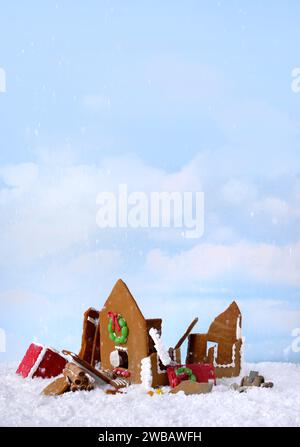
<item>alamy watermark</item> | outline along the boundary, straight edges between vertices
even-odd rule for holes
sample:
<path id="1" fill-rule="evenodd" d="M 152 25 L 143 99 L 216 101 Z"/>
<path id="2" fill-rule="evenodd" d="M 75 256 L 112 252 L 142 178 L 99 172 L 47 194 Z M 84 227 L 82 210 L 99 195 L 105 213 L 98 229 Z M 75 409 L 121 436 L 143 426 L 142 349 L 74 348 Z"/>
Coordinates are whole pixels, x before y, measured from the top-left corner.
<path id="1" fill-rule="evenodd" d="M 291 337 L 293 338 L 292 342 L 284 349 L 284 354 L 287 358 L 288 357 L 292 354 L 290 353 L 296 353 L 296 354 L 300 353 L 300 327 L 296 328 L 294 328 L 291 333 Z"/>
<path id="2" fill-rule="evenodd" d="M 4 330 L 5 329 L 0 328 L 0 353 L 6 352 L 6 334 Z"/>
<path id="3" fill-rule="evenodd" d="M 294 330 L 293 328 L 292 334 L 291 334 L 294 339 L 293 340 L 291 344 L 291 351 L 295 353 L 299 353 L 300 351 L 300 328 L 295 328 Z"/>
<path id="4" fill-rule="evenodd" d="M 136 229 L 140 228 L 144 229 L 149 228 L 174 228 L 182 230 L 182 235 L 187 238 L 200 238 L 204 232 L 204 192 L 145 192 L 137 191 L 129 193 L 127 184 L 119 184 L 117 193 L 111 192 L 102 192 L 98 194 L 96 201 L 99 207 L 96 217 L 97 225 L 101 228 L 131 228 Z"/>
<path id="5" fill-rule="evenodd" d="M 296 67 L 292 70 L 291 74 L 292 78 L 293 78 L 291 84 L 291 88 L 294 93 L 300 93 L 300 67 Z"/>
<path id="6" fill-rule="evenodd" d="M 0 93 L 5 93 L 6 91 L 6 73 L 4 69 L 0 67 Z"/>

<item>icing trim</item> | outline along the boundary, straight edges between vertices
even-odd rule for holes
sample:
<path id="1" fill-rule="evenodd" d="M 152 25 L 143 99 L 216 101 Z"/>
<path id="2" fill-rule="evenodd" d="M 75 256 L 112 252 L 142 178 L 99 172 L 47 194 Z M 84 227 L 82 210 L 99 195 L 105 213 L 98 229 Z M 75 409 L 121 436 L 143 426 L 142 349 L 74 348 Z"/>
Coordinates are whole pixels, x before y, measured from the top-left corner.
<path id="1" fill-rule="evenodd" d="M 140 374 L 142 385 L 147 389 L 152 387 L 152 383 L 153 379 L 152 372 L 151 361 L 150 356 L 148 357 L 146 357 L 141 360 L 141 369 Z"/>
<path id="2" fill-rule="evenodd" d="M 48 348 L 47 346 L 43 346 L 41 351 L 36 360 L 34 364 L 29 372 L 30 373 L 26 376 L 29 378 L 32 378 L 34 374 L 35 374 L 39 367 Z M 38 346 L 42 346 L 43 345 L 40 345 Z"/>
<path id="3" fill-rule="evenodd" d="M 236 364 L 235 365 L 236 350 L 236 346 L 237 345 L 233 344 L 232 349 L 232 363 L 228 364 L 218 364 L 216 360 L 217 359 L 217 355 L 216 350 L 217 352 L 217 346 L 214 347 L 214 357 L 213 364 L 215 368 L 235 368 Z"/>
<path id="4" fill-rule="evenodd" d="M 96 326 L 98 325 L 99 319 L 91 318 L 93 317 L 88 316 L 87 321 L 88 321 L 95 325 Z"/>
<path id="5" fill-rule="evenodd" d="M 154 346 L 161 361 L 164 366 L 167 366 L 173 363 L 167 351 L 164 347 L 161 339 L 158 332 L 155 328 L 150 328 L 149 333 L 154 342 Z"/>
<path id="6" fill-rule="evenodd" d="M 121 346 L 117 345 L 116 347 L 115 345 L 115 350 L 118 350 L 127 352 L 128 350 L 128 348 L 126 347 Z"/>

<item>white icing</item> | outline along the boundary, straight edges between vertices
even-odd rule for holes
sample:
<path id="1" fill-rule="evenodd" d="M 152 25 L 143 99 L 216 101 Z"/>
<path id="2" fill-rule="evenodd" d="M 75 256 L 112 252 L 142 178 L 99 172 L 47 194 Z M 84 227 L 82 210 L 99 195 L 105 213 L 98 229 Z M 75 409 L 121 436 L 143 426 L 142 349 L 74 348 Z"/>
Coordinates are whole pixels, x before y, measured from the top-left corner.
<path id="1" fill-rule="evenodd" d="M 30 371 L 27 377 L 30 378 L 34 377 L 33 376 L 36 372 L 39 367 L 40 364 L 43 359 L 44 356 L 48 348 L 47 346 L 37 345 L 42 347 L 42 349 Z"/>
<path id="2" fill-rule="evenodd" d="M 110 353 L 110 361 L 111 365 L 115 368 L 120 366 L 120 359 L 119 354 L 117 350 L 115 350 Z"/>
<path id="3" fill-rule="evenodd" d="M 124 379 L 120 378 L 117 378 L 113 380 L 114 383 L 118 385 L 128 385 L 128 384 Z"/>
<path id="4" fill-rule="evenodd" d="M 85 373 L 88 378 L 90 382 L 91 383 L 95 383 L 95 380 L 89 373 L 85 372 Z"/>
<path id="5" fill-rule="evenodd" d="M 166 372 L 166 370 L 165 369 L 161 369 L 160 365 L 160 361 L 159 361 L 160 359 L 158 355 L 157 356 L 157 373 L 160 374 L 165 374 Z"/>
<path id="6" fill-rule="evenodd" d="M 101 368 L 101 363 L 100 362 L 96 362 L 94 366 L 94 368 L 100 370 Z"/>
<path id="7" fill-rule="evenodd" d="M 164 347 L 161 340 L 160 336 L 158 332 L 155 328 L 151 328 L 149 332 L 150 335 L 154 342 L 155 348 L 160 359 L 163 364 L 163 365 L 167 366 L 173 363 L 170 357 L 168 352 Z"/>
<path id="8" fill-rule="evenodd" d="M 232 363 L 228 364 L 218 364 L 216 360 L 217 358 L 217 346 L 214 347 L 214 357 L 213 364 L 216 369 L 216 367 L 221 368 L 228 368 L 232 367 L 233 369 L 236 365 L 235 364 L 235 354 L 236 348 L 235 344 L 233 344 L 232 349 Z"/>
<path id="9" fill-rule="evenodd" d="M 42 347 L 43 349 L 44 345 L 35 341 L 32 341 L 31 344 L 34 344 L 36 346 Z"/>
<path id="10" fill-rule="evenodd" d="M 127 347 L 123 347 L 118 345 L 119 346 L 115 346 L 115 349 L 121 351 L 126 351 L 124 352 L 128 351 L 128 348 Z"/>
<path id="11" fill-rule="evenodd" d="M 89 316 L 88 315 L 87 321 L 88 321 L 90 322 L 96 326 L 98 325 L 99 319 L 95 319 Z"/>
<path id="12" fill-rule="evenodd" d="M 179 357 L 178 355 L 179 353 L 176 348 L 175 350 L 174 348 L 173 353 L 174 361 L 177 363 L 179 363 Z"/>
<path id="13" fill-rule="evenodd" d="M 236 337 L 238 340 L 242 338 L 241 320 L 241 315 L 239 315 L 237 319 L 236 333 Z"/>
<path id="14" fill-rule="evenodd" d="M 153 381 L 152 374 L 151 361 L 150 357 L 146 357 L 141 360 L 141 370 L 140 374 L 142 385 L 147 389 L 151 388 L 152 386 L 152 379 Z"/>
<path id="15" fill-rule="evenodd" d="M 244 335 L 242 338 L 242 343 L 240 349 L 240 362 L 241 368 L 243 367 L 244 359 L 244 347 L 245 341 L 246 339 Z"/>

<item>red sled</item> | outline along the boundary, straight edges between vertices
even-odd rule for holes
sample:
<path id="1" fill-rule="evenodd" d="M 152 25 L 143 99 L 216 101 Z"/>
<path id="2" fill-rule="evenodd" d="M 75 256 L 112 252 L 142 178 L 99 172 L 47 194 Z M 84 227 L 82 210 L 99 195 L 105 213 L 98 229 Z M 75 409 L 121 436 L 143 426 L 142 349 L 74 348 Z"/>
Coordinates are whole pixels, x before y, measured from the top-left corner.
<path id="1" fill-rule="evenodd" d="M 23 378 L 35 378 L 33 377 L 49 378 L 57 376 L 62 373 L 63 370 L 67 361 L 65 358 L 60 355 L 57 351 L 52 348 L 35 343 L 31 343 L 27 351 L 16 372 L 18 374 L 22 375 Z"/>
<path id="2" fill-rule="evenodd" d="M 169 382 L 171 387 L 174 388 L 180 383 L 184 380 L 188 380 L 190 375 L 184 373 L 177 375 L 176 372 L 179 368 L 187 369 L 191 370 L 193 375 L 195 376 L 198 383 L 207 383 L 211 380 L 213 380 L 216 386 L 216 375 L 214 365 L 207 363 L 205 364 L 192 364 L 171 366 L 167 368 L 167 373 Z"/>

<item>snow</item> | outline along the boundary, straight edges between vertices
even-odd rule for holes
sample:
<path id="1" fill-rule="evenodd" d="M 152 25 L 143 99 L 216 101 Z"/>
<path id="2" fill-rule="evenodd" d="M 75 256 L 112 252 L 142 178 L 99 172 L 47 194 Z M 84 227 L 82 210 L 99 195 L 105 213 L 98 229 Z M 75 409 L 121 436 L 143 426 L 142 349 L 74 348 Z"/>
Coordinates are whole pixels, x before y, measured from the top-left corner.
<path id="1" fill-rule="evenodd" d="M 42 390 L 53 379 L 24 379 L 14 373 L 18 365 L 0 363 L 0 426 L 164 426 L 300 426 L 300 365 L 288 363 L 268 363 L 246 364 L 242 375 L 248 374 L 251 369 L 256 370 L 265 376 L 266 381 L 272 380 L 275 385 L 273 389 L 252 388 L 246 393 L 239 393 L 230 389 L 229 385 L 234 382 L 239 382 L 238 378 L 218 380 L 218 384 L 210 394 L 186 396 L 182 393 L 175 395 L 167 394 L 168 388 L 164 388 L 164 394 L 149 396 L 142 385 L 136 385 L 129 387 L 124 395 L 106 395 L 101 388 L 88 392 L 67 393 L 57 397 L 47 397 L 40 394 Z"/>

